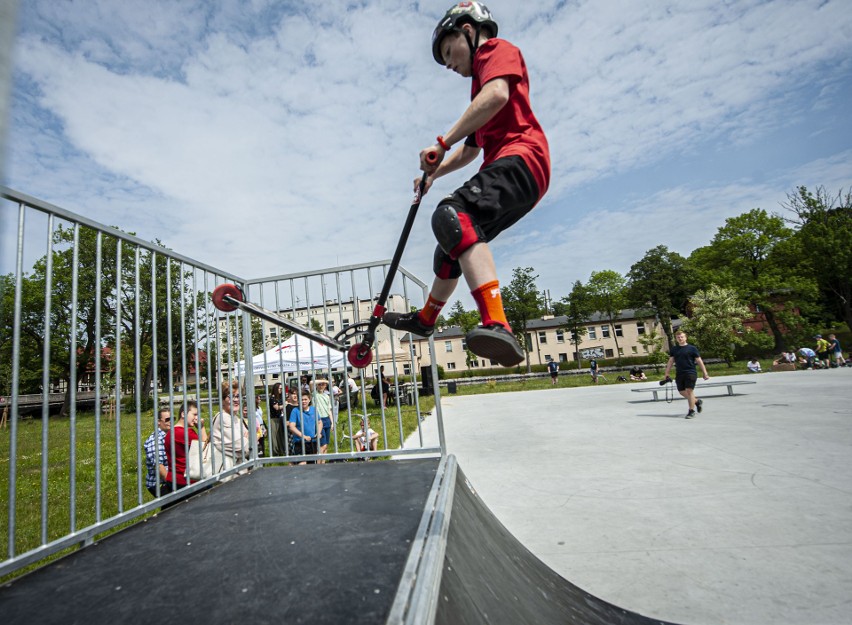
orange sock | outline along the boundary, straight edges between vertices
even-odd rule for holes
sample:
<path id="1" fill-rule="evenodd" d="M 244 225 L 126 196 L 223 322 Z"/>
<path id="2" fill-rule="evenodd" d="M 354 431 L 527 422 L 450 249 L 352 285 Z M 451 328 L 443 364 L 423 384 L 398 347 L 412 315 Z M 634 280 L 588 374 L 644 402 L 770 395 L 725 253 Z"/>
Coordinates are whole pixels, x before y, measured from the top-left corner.
<path id="1" fill-rule="evenodd" d="M 484 326 L 501 324 L 507 331 L 511 332 L 511 328 L 508 322 L 503 308 L 501 295 L 498 281 L 495 280 L 484 284 L 471 291 L 471 293 L 478 307 L 482 320 Z"/>
<path id="2" fill-rule="evenodd" d="M 434 326 L 440 313 L 446 302 L 443 302 L 436 299 L 430 294 L 425 305 L 419 314 L 420 321 L 425 325 L 430 326 Z"/>

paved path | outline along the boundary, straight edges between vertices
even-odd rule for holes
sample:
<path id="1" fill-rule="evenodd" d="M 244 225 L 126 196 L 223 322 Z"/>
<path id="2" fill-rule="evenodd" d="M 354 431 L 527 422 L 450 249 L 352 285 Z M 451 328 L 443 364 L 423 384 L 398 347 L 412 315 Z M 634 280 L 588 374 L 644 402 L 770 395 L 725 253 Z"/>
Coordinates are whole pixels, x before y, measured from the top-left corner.
<path id="1" fill-rule="evenodd" d="M 687 624 L 812 625 L 852 624 L 852 368 L 726 377 L 756 380 L 758 384 L 736 387 L 739 396 L 715 396 L 726 388 L 707 388 L 704 412 L 693 420 L 685 420 L 686 401 L 648 403 L 646 394 L 630 393 L 635 384 L 614 383 L 593 387 L 470 396 L 445 395 L 442 402 L 448 448 L 494 513 L 518 539 L 561 575 L 597 597 L 645 615 Z M 438 441 L 434 418 L 425 422 L 426 443 Z"/>

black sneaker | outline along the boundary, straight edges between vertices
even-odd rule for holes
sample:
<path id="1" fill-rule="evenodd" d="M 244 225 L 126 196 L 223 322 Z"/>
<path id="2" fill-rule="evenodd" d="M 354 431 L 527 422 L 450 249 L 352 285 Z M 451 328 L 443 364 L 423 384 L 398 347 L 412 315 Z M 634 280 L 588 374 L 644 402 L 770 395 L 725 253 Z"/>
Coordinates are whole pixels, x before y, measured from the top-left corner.
<path id="1" fill-rule="evenodd" d="M 696 403 L 696 408 L 698 413 L 701 413 L 703 408 L 703 400 L 697 398 Z"/>
<path id="2" fill-rule="evenodd" d="M 419 311 L 402 313 L 387 312 L 382 318 L 382 323 L 387 326 L 393 329 L 407 332 L 424 337 L 428 337 L 434 333 L 434 326 L 428 326 L 422 323 L 419 317 Z"/>
<path id="3" fill-rule="evenodd" d="M 524 353 L 514 335 L 501 325 L 491 325 L 489 326 L 479 326 L 466 334 L 465 338 L 468 349 L 478 356 L 495 361 L 504 367 L 514 366 L 524 361 Z"/>
<path id="4" fill-rule="evenodd" d="M 685 417 L 685 419 L 691 419 L 695 418 L 696 414 L 694 410 L 690 410 Z"/>

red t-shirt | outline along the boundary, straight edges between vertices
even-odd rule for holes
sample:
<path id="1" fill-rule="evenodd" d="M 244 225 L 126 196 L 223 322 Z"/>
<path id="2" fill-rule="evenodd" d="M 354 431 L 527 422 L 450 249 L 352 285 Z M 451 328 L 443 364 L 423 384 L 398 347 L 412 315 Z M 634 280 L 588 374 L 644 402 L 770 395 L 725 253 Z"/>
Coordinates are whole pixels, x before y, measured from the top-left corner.
<path id="1" fill-rule="evenodd" d="M 186 459 L 189 446 L 193 440 L 198 440 L 199 436 L 193 429 L 182 426 L 176 426 L 170 430 L 164 441 L 165 448 L 169 463 L 169 471 L 166 481 L 171 484 L 173 472 L 175 476 L 175 480 L 178 485 L 186 485 L 188 481 L 185 475 L 186 469 Z M 174 451 L 175 455 L 174 460 L 171 456 L 171 438 L 174 437 Z M 185 437 L 184 431 L 188 432 L 188 441 L 186 447 L 184 443 Z"/>
<path id="2" fill-rule="evenodd" d="M 481 90 L 483 85 L 496 78 L 505 78 L 509 84 L 510 93 L 508 103 L 482 127 L 476 133 L 476 142 L 484 151 L 484 166 L 500 158 L 515 155 L 522 156 L 539 188 L 539 199 L 544 195 L 549 185 L 551 167 L 548 142 L 544 133 L 531 108 L 529 96 L 529 82 L 525 62 L 519 49 L 508 41 L 493 38 L 488 40 L 477 49 L 473 63 L 472 100 Z"/>

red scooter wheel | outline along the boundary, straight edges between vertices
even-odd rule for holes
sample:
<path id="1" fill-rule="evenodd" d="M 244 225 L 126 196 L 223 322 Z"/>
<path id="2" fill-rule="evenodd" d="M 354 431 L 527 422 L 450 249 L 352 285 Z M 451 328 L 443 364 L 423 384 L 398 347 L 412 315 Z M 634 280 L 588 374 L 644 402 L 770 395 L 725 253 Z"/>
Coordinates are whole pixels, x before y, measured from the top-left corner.
<path id="1" fill-rule="evenodd" d="M 351 365 L 357 368 L 365 368 L 371 363 L 373 358 L 371 350 L 362 343 L 358 343 L 349 348 L 347 353 L 348 359 Z"/>
<path id="2" fill-rule="evenodd" d="M 229 283 L 225 283 L 216 287 L 212 293 L 212 300 L 215 307 L 220 310 L 226 312 L 230 312 L 236 310 L 237 306 L 224 301 L 224 297 L 228 296 L 241 302 L 244 301 L 242 290 L 234 284 Z"/>

